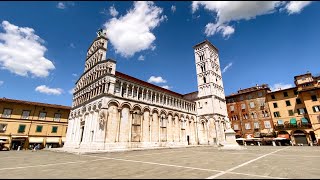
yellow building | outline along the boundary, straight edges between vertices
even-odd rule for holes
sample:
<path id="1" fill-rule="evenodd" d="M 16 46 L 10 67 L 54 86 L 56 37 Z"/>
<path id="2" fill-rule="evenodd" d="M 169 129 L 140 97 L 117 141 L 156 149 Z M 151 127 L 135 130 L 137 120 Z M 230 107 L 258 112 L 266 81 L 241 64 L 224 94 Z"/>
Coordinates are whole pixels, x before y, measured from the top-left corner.
<path id="1" fill-rule="evenodd" d="M 294 77 L 296 87 L 285 89 L 279 90 L 272 92 L 268 93 L 267 100 L 273 120 L 275 129 L 277 136 L 291 140 L 294 145 L 311 145 L 315 142 L 317 142 L 320 137 L 320 98 L 319 77 L 313 77 L 310 73 L 300 75 Z"/>
<path id="2" fill-rule="evenodd" d="M 297 86 L 297 90 L 301 99 L 304 103 L 306 110 L 308 113 L 308 117 L 312 125 L 313 132 L 315 133 L 315 139 L 312 140 L 314 141 L 316 140 L 319 145 L 320 137 L 320 76 L 314 76 L 313 77 L 311 73 L 306 73 L 306 74 L 295 76 L 295 85 Z M 312 133 L 311 136 L 313 136 Z"/>
<path id="3" fill-rule="evenodd" d="M 65 106 L 25 101 L 4 98 L 0 98 L 0 141 L 6 148 L 13 149 L 18 149 L 20 145 L 20 149 L 25 149 L 32 148 L 36 144 L 41 144 L 42 147 L 59 147 L 63 146 L 65 139 L 69 115 L 71 107 Z"/>

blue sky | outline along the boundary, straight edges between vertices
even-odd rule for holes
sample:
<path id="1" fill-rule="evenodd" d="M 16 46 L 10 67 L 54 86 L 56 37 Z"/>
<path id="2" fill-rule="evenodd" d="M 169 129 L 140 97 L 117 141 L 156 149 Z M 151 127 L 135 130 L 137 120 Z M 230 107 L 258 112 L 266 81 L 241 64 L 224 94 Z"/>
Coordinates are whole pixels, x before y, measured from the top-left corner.
<path id="1" fill-rule="evenodd" d="M 83 71 L 86 51 L 96 36 L 96 31 L 100 28 L 107 28 L 110 41 L 108 45 L 107 57 L 117 60 L 117 70 L 124 73 L 160 86 L 166 86 L 171 90 L 184 94 L 197 90 L 196 77 L 193 49 L 194 45 L 207 39 L 215 45 L 219 50 L 221 69 L 225 69 L 223 78 L 226 96 L 240 89 L 245 88 L 259 84 L 266 83 L 273 88 L 281 87 L 285 88 L 293 85 L 293 76 L 309 72 L 315 74 L 319 73 L 320 41 L 320 24 L 316 22 L 320 17 L 320 4 L 316 2 L 243 2 L 194 2 L 190 1 L 178 2 L 173 1 L 159 2 L 120 2 L 114 1 L 102 2 L 55 2 L 50 2 L 0 2 L 0 97 L 66 105 L 72 105 L 72 96 L 70 92 Z"/>

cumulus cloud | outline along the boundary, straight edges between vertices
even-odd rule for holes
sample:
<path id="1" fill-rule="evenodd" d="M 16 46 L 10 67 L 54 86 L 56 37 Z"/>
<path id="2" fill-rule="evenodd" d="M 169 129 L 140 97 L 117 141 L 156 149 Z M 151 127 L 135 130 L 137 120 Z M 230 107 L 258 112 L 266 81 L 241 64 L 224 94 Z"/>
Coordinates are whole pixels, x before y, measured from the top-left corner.
<path id="1" fill-rule="evenodd" d="M 222 73 L 226 72 L 233 64 L 231 61 L 230 64 L 229 62 L 227 66 L 223 68 Z"/>
<path id="2" fill-rule="evenodd" d="M 117 10 L 116 10 L 114 6 L 112 6 L 109 8 L 109 12 L 111 16 L 115 17 L 119 14 Z"/>
<path id="3" fill-rule="evenodd" d="M 289 14 L 300 13 L 302 9 L 312 3 L 310 2 L 312 1 L 289 1 L 291 2 L 287 3 L 285 8 L 288 12 Z"/>
<path id="4" fill-rule="evenodd" d="M 165 86 L 161 86 L 161 87 L 166 89 L 170 89 L 171 88 L 167 85 L 163 85 Z"/>
<path id="5" fill-rule="evenodd" d="M 63 2 L 59 2 L 56 7 L 59 9 L 65 9 L 66 7 L 66 6 Z"/>
<path id="6" fill-rule="evenodd" d="M 156 37 L 151 31 L 156 27 L 160 25 L 160 23 L 166 19 L 166 16 L 162 16 L 162 8 L 155 6 L 153 2 L 145 1 L 136 1 L 133 8 L 128 11 L 127 14 L 118 18 L 114 17 L 105 23 L 104 26 L 107 30 L 107 35 L 111 43 L 114 47 L 117 53 L 125 57 L 131 57 L 136 53 L 144 50 L 151 49 L 155 47 L 152 43 L 155 41 Z"/>
<path id="7" fill-rule="evenodd" d="M 176 10 L 176 6 L 172 5 L 171 7 L 171 11 L 174 13 Z"/>
<path id="8" fill-rule="evenodd" d="M 50 95 L 58 95 L 62 94 L 63 90 L 59 88 L 50 88 L 45 85 L 41 85 L 37 87 L 36 86 L 35 91 L 39 91 L 38 92 Z"/>
<path id="9" fill-rule="evenodd" d="M 269 14 L 277 12 L 278 8 L 285 6 L 289 14 L 294 13 L 300 12 L 303 7 L 307 6 L 311 2 L 297 2 L 273 1 L 192 1 L 192 11 L 193 13 L 199 9 L 202 6 L 207 10 L 216 15 L 215 22 L 211 22 L 206 25 L 205 29 L 205 33 L 208 37 L 217 33 L 222 33 L 223 37 L 227 37 L 234 33 L 235 31 L 234 27 L 230 26 L 229 23 L 233 21 L 246 20 L 253 19 L 260 15 Z"/>
<path id="10" fill-rule="evenodd" d="M 151 76 L 148 80 L 149 83 L 166 83 L 167 81 L 160 76 L 156 77 L 157 76 Z"/>
<path id="11" fill-rule="evenodd" d="M 290 84 L 277 83 L 271 86 L 270 87 L 271 91 L 275 91 L 283 89 L 285 89 L 293 87 L 293 86 L 294 85 Z"/>
<path id="12" fill-rule="evenodd" d="M 145 59 L 146 58 L 142 55 L 141 54 L 138 58 L 139 61 L 144 61 Z"/>
<path id="13" fill-rule="evenodd" d="M 46 77 L 49 75 L 49 71 L 55 69 L 55 67 L 52 62 L 48 59 L 44 57 L 44 53 L 47 51 L 46 47 L 42 45 L 44 42 L 41 38 L 34 33 L 34 29 L 27 27 L 19 27 L 9 23 L 8 21 L 3 21 L 1 26 L 4 30 L 4 33 L 0 33 L 0 68 L 9 70 L 11 72 L 21 76 L 28 76 L 29 73 L 37 77 Z"/>
<path id="14" fill-rule="evenodd" d="M 4 84 L 4 81 L 0 81 L 0 86 Z"/>
<path id="15" fill-rule="evenodd" d="M 56 7 L 59 9 L 66 9 L 68 5 L 69 6 L 74 6 L 75 5 L 74 2 L 70 1 L 71 2 L 59 2 Z"/>

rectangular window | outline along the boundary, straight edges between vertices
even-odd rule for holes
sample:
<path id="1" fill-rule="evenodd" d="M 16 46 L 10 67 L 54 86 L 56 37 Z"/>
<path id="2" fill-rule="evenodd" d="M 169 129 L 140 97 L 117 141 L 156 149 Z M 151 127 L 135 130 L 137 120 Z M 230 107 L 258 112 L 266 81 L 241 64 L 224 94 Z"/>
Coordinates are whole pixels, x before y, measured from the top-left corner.
<path id="1" fill-rule="evenodd" d="M 246 105 L 245 104 L 241 104 L 241 109 L 245 109 L 246 107 Z"/>
<path id="2" fill-rule="evenodd" d="M 254 102 L 250 102 L 250 108 L 254 108 L 255 106 Z"/>
<path id="3" fill-rule="evenodd" d="M 254 129 L 259 129 L 259 122 L 254 122 Z"/>
<path id="4" fill-rule="evenodd" d="M 0 124 L 0 133 L 4 133 L 5 132 L 7 128 L 7 124 Z"/>
<path id="5" fill-rule="evenodd" d="M 258 92 L 258 97 L 262 97 L 263 93 L 262 95 L 262 92 Z"/>
<path id="6" fill-rule="evenodd" d="M 306 108 L 300 108 L 299 110 L 298 108 L 298 114 L 300 115 L 308 113 L 307 112 Z"/>
<path id="7" fill-rule="evenodd" d="M 43 126 L 41 125 L 37 125 L 36 130 L 36 132 L 42 132 L 42 130 Z"/>
<path id="8" fill-rule="evenodd" d="M 311 97 L 312 101 L 317 101 L 317 99 L 316 95 L 312 95 Z"/>
<path id="9" fill-rule="evenodd" d="M 230 111 L 234 111 L 234 106 L 230 106 Z"/>
<path id="10" fill-rule="evenodd" d="M 59 113 L 55 113 L 53 121 L 58 121 L 59 123 L 61 116 L 61 114 Z"/>
<path id="11" fill-rule="evenodd" d="M 284 97 L 288 97 L 288 93 L 287 92 L 283 92 Z"/>
<path id="12" fill-rule="evenodd" d="M 286 106 L 291 106 L 290 100 L 287 100 L 286 102 Z"/>
<path id="13" fill-rule="evenodd" d="M 320 110 L 320 106 L 313 106 L 313 111 L 315 112 L 319 112 Z"/>
<path id="14" fill-rule="evenodd" d="M 21 119 L 29 119 L 30 111 L 24 110 L 22 113 Z"/>
<path id="15" fill-rule="evenodd" d="M 234 126 L 234 130 L 239 130 L 239 125 L 235 124 Z"/>
<path id="16" fill-rule="evenodd" d="M 277 108 L 278 107 L 277 103 L 273 103 L 274 108 Z"/>
<path id="17" fill-rule="evenodd" d="M 25 131 L 25 129 L 26 125 L 20 124 L 18 129 L 18 133 L 24 133 Z"/>
<path id="18" fill-rule="evenodd" d="M 278 112 L 274 112 L 274 117 L 280 117 L 280 113 L 277 111 Z"/>
<path id="19" fill-rule="evenodd" d="M 40 112 L 39 116 L 39 120 L 45 120 L 46 116 L 46 112 Z"/>
<path id="20" fill-rule="evenodd" d="M 251 129 L 251 127 L 250 123 L 245 123 L 245 129 L 248 129 L 246 130 Z"/>
<path id="21" fill-rule="evenodd" d="M 301 98 L 297 98 L 296 101 L 297 104 L 302 104 L 301 100 L 299 99 Z"/>
<path id="22" fill-rule="evenodd" d="M 52 132 L 50 133 L 57 133 L 58 126 L 57 128 L 57 126 L 53 126 L 52 128 Z"/>
<path id="23" fill-rule="evenodd" d="M 271 98 L 274 99 L 275 99 L 275 95 L 271 95 Z"/>
<path id="24" fill-rule="evenodd" d="M 10 118 L 12 111 L 12 109 L 4 109 L 2 116 L 4 118 Z"/>
<path id="25" fill-rule="evenodd" d="M 271 124 L 270 121 L 264 121 L 264 125 L 266 129 L 270 129 L 271 128 Z"/>
<path id="26" fill-rule="evenodd" d="M 288 112 L 289 116 L 293 116 L 294 114 L 293 110 L 288 110 Z"/>

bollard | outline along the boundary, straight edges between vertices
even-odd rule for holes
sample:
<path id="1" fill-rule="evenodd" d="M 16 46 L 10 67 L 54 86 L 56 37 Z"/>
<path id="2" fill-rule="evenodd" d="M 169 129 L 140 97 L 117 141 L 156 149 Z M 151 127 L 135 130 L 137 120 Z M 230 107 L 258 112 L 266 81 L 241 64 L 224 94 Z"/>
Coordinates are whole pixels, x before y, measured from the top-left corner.
<path id="1" fill-rule="evenodd" d="M 275 146 L 276 146 L 276 145 L 275 141 L 272 141 L 272 145 Z"/>

